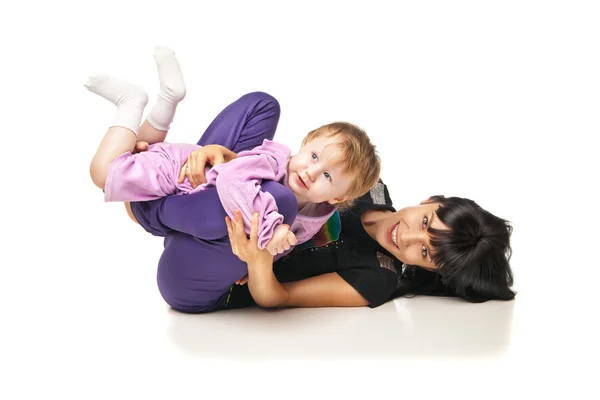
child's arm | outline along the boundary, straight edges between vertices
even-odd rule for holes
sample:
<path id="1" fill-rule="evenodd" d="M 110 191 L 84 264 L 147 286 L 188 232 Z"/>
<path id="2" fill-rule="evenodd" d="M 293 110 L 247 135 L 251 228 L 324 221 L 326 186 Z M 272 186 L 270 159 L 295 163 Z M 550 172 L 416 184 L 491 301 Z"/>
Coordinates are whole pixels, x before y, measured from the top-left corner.
<path id="1" fill-rule="evenodd" d="M 251 217 L 254 212 L 259 212 L 258 246 L 263 250 L 278 228 L 284 223 L 284 218 L 275 199 L 271 194 L 264 191 L 261 186 L 264 181 L 279 181 L 287 176 L 287 165 L 290 152 L 287 147 L 273 142 L 266 142 L 254 150 L 240 153 L 238 158 L 226 164 L 221 164 L 211 170 L 207 178 L 209 182 L 214 179 L 221 202 L 225 211 L 229 217 L 233 218 L 235 210 L 239 210 L 242 216 L 246 232 L 250 232 Z M 292 202 L 296 209 L 289 208 L 288 213 L 294 213 L 294 219 L 298 207 L 292 192 L 288 191 L 293 198 Z"/>

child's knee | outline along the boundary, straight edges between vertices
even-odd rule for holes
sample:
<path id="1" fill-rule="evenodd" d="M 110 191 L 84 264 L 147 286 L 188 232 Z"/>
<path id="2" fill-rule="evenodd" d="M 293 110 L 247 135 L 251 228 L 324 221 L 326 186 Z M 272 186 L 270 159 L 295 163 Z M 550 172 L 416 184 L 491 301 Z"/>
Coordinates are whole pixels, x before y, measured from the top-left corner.
<path id="1" fill-rule="evenodd" d="M 89 167 L 90 176 L 94 184 L 100 189 L 104 190 L 106 181 L 107 173 L 106 169 L 103 164 L 96 159 L 91 161 L 90 168 Z"/>
<path id="2" fill-rule="evenodd" d="M 254 102 L 261 107 L 269 108 L 279 116 L 280 114 L 280 105 L 277 99 L 271 95 L 265 92 L 255 91 L 257 92 L 251 92 L 241 97 L 246 98 Z"/>

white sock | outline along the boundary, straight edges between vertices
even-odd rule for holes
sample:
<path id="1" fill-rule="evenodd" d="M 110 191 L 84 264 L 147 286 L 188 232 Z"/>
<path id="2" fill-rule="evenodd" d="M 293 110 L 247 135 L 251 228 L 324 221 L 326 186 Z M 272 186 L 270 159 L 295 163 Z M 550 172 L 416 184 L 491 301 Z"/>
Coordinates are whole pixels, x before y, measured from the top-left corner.
<path id="1" fill-rule="evenodd" d="M 177 105 L 186 96 L 186 89 L 179 63 L 174 53 L 169 47 L 154 47 L 154 56 L 157 66 L 160 84 L 160 90 L 157 101 L 151 110 L 147 118 L 148 123 L 156 129 L 163 131 L 168 131 L 173 120 Z"/>
<path id="2" fill-rule="evenodd" d="M 89 77 L 84 86 L 90 91 L 97 94 L 113 103 L 117 106 L 117 110 L 110 126 L 118 126 L 126 128 L 137 134 L 141 124 L 141 120 L 143 112 L 148 100 L 148 96 L 144 89 L 134 84 L 112 77 L 106 75 L 98 74 Z"/>

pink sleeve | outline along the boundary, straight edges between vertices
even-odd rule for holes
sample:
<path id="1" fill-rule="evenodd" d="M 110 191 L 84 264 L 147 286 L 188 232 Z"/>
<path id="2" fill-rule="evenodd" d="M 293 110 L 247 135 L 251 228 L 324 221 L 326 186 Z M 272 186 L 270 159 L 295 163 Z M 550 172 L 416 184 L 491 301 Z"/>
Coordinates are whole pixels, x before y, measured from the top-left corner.
<path id="1" fill-rule="evenodd" d="M 227 214 L 233 219 L 233 210 L 239 210 L 243 218 L 245 230 L 248 234 L 251 223 L 251 217 L 254 212 L 259 212 L 258 246 L 263 249 L 271 238 L 276 228 L 282 224 L 283 216 L 278 212 L 278 208 L 272 195 L 261 191 L 261 184 L 263 180 L 281 181 L 287 174 L 287 166 L 290 150 L 286 147 L 266 140 L 262 145 L 250 151 L 240 152 L 237 158 L 227 163 L 220 164 L 211 169 L 207 175 L 208 184 L 214 182 L 222 204 Z"/>

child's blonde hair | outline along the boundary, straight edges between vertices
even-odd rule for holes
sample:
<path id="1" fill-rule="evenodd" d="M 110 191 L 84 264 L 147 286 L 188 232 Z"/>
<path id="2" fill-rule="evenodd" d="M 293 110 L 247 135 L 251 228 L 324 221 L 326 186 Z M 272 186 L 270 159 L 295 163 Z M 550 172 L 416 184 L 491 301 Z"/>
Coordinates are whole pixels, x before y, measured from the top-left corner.
<path id="1" fill-rule="evenodd" d="M 352 123 L 344 122 L 334 122 L 320 127 L 308 133 L 302 142 L 302 146 L 323 135 L 330 136 L 338 136 L 343 138 L 336 144 L 340 150 L 341 155 L 337 161 L 345 164 L 345 170 L 351 177 L 351 184 L 346 194 L 347 200 L 341 203 L 335 204 L 340 211 L 350 208 L 359 197 L 370 191 L 373 186 L 378 182 L 381 166 L 380 159 L 374 144 L 372 144 L 370 139 L 365 131 Z"/>

